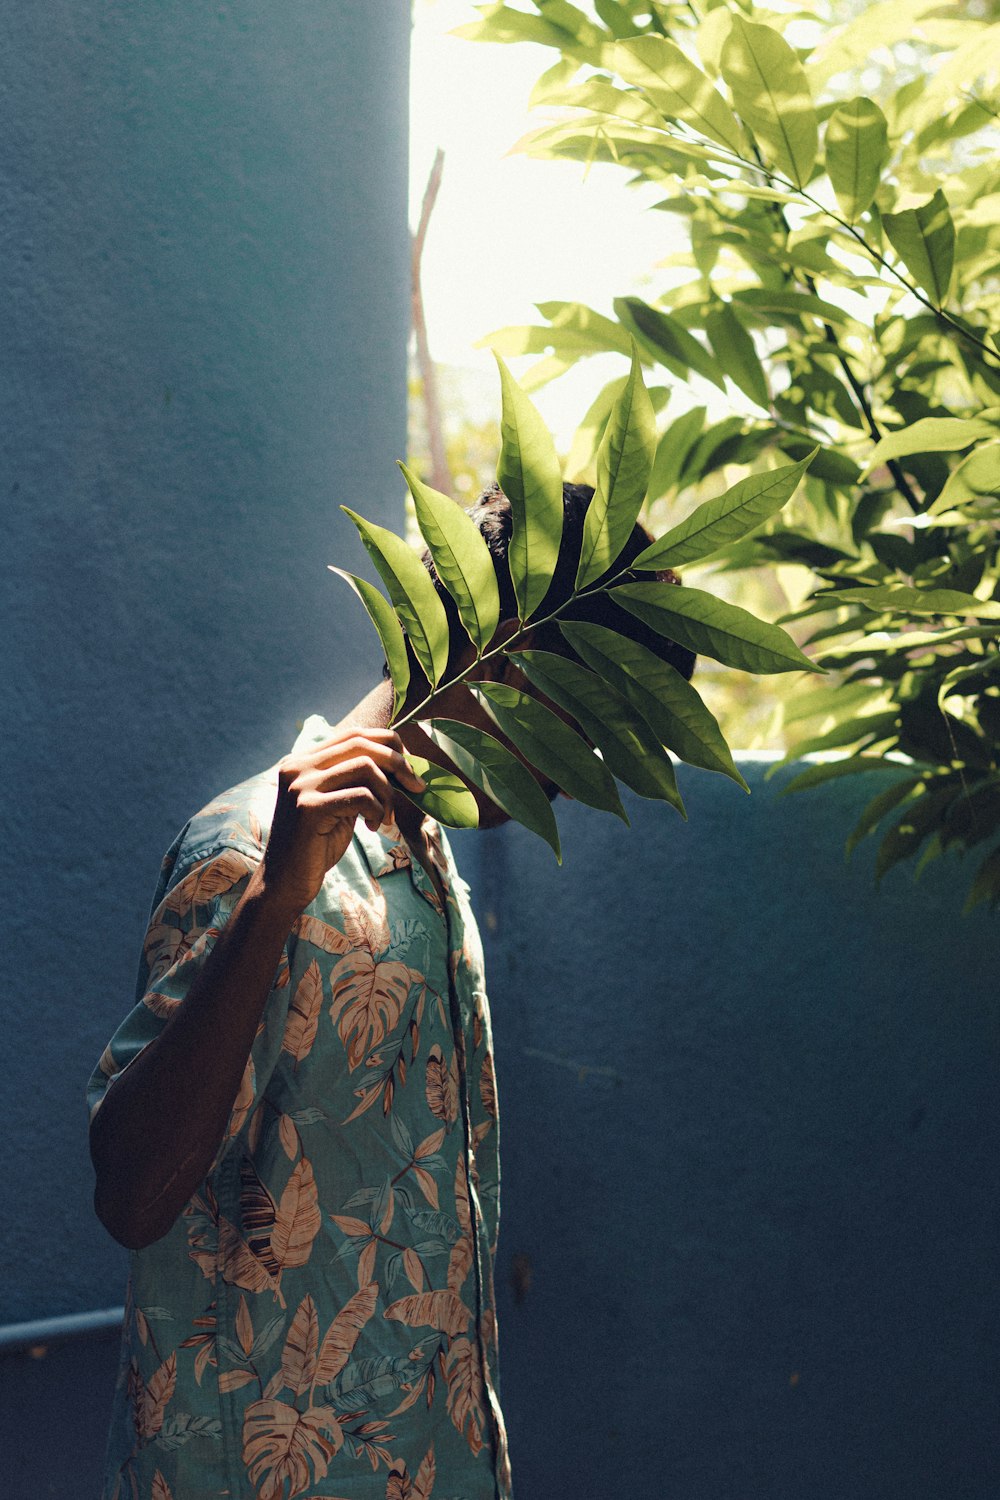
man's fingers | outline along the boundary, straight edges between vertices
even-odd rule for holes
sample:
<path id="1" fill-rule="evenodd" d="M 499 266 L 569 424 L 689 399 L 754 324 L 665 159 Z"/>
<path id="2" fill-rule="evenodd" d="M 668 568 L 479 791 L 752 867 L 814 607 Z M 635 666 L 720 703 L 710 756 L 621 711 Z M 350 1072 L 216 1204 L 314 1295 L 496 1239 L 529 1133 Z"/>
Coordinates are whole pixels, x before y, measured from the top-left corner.
<path id="1" fill-rule="evenodd" d="M 285 770 L 294 772 L 310 769 L 332 769 L 365 758 L 380 766 L 383 771 L 414 791 L 423 791 L 426 785 L 413 771 L 406 760 L 403 745 L 397 733 L 390 729 L 366 729 L 333 738 L 292 762 L 285 762 Z"/>
<path id="2" fill-rule="evenodd" d="M 389 756 L 384 764 L 384 769 L 402 784 L 419 793 L 426 789 L 426 783 L 412 768 L 406 759 L 404 754 L 399 752 L 390 752 Z"/>
<path id="3" fill-rule="evenodd" d="M 315 808 L 320 815 L 316 827 L 318 833 L 325 835 L 335 832 L 339 824 L 346 820 L 364 819 L 370 828 L 376 830 L 385 819 L 383 806 L 373 792 L 364 788 L 348 788 L 326 793 L 316 791 L 304 795 L 309 799 L 307 805 Z"/>
<path id="4" fill-rule="evenodd" d="M 380 810 L 379 823 L 390 820 L 394 812 L 394 799 L 392 787 L 384 771 L 371 757 L 364 756 L 341 763 L 326 769 L 316 769 L 306 772 L 293 783 L 300 807 L 310 805 L 306 800 L 311 792 L 327 795 L 343 791 L 351 792 L 367 789 L 378 799 Z"/>
<path id="5" fill-rule="evenodd" d="M 387 747 L 402 751 L 402 743 L 395 730 L 384 728 L 364 728 L 351 726 L 338 734 L 295 757 L 296 762 L 303 765 L 328 765 L 340 758 L 366 752 L 377 747 Z"/>

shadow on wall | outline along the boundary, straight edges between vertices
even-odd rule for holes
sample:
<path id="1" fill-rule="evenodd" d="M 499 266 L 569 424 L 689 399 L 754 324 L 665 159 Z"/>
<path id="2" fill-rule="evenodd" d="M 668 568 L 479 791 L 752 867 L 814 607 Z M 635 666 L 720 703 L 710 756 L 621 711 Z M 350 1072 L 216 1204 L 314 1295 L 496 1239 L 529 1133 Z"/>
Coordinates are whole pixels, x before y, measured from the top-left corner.
<path id="1" fill-rule="evenodd" d="M 819 794 L 778 799 L 761 762 L 738 758 L 754 795 L 746 800 L 724 779 L 680 768 L 690 823 L 630 798 L 633 829 L 560 803 L 565 869 L 521 829 L 460 840 L 486 940 L 502 1116 L 503 1216 L 498 1272 L 503 1392 L 518 1497 L 572 1496 L 574 1500 L 737 1500 L 994 1500 L 1000 1492 L 1000 1302 L 997 1297 L 1000 1015 L 996 984 L 996 917 L 960 915 L 969 872 L 942 860 L 916 884 L 900 869 L 875 888 L 870 847 L 844 864 L 843 840 L 878 783 L 862 776 L 829 783 Z"/>
<path id="2" fill-rule="evenodd" d="M 119 1360 L 119 1328 L 113 1325 L 103 1331 L 0 1352 L 0 1450 L 3 1472 L 0 1488 L 6 1500 L 70 1500 L 70 1496 L 91 1499 L 100 1493 L 111 1396 Z"/>

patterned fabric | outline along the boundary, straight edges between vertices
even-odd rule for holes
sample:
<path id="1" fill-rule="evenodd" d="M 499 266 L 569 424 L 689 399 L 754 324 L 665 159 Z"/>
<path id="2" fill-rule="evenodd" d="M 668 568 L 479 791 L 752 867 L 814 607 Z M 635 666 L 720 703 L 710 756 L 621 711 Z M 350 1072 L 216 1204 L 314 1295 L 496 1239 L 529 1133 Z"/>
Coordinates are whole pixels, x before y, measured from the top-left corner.
<path id="1" fill-rule="evenodd" d="M 353 843 L 289 936 L 216 1163 L 167 1236 L 132 1256 L 121 1365 L 110 1439 L 103 1500 L 188 1500 L 224 1496 L 279 1500 L 321 1496 L 341 1500 L 507 1500 L 509 1483 L 503 1422 L 496 1396 L 496 1330 L 492 1270 L 498 1219 L 498 1131 L 491 1035 L 478 930 L 443 833 L 425 824 L 446 904 L 393 825 L 373 834 L 359 821 Z M 165 859 L 139 971 L 138 1001 L 100 1060 L 88 1090 L 91 1110 L 182 1000 L 260 858 L 277 787 L 273 769 L 224 795 L 192 819 Z M 296 748 L 329 738 L 330 726 L 317 716 L 307 721 Z"/>

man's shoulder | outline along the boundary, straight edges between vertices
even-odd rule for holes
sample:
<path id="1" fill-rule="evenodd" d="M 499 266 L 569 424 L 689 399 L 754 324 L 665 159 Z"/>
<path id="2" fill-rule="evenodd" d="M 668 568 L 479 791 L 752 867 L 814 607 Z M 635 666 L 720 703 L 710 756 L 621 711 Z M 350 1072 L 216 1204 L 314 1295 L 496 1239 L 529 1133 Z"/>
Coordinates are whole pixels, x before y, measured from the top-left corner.
<path id="1" fill-rule="evenodd" d="M 194 867 L 232 850 L 256 862 L 261 856 L 269 833 L 277 786 L 277 767 L 273 766 L 215 796 L 191 818 L 180 832 L 164 859 L 164 875 L 168 884 L 174 884 Z"/>

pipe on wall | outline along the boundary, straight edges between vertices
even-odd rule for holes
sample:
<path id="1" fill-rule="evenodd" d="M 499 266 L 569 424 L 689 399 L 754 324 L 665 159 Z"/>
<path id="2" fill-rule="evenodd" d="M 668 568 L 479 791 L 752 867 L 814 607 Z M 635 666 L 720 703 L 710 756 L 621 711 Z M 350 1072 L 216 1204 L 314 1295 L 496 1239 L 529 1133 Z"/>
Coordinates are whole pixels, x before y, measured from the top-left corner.
<path id="1" fill-rule="evenodd" d="M 98 1335 L 105 1335 L 120 1329 L 124 1318 L 124 1306 L 115 1306 L 73 1314 L 0 1325 L 0 1356 L 25 1352 L 45 1352 L 51 1346 Z"/>

